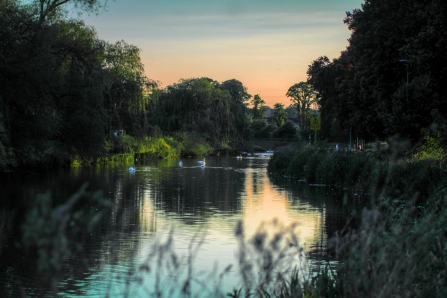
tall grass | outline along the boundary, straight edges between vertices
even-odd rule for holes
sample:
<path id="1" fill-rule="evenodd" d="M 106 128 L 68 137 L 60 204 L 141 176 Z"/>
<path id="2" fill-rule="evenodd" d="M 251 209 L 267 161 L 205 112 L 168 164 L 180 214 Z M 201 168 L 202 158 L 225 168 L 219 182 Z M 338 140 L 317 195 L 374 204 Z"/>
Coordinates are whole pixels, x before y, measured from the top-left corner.
<path id="1" fill-rule="evenodd" d="M 332 244 L 340 261 L 336 274 L 337 297 L 447 297 L 447 214 L 445 193 L 443 189 L 439 194 L 432 198 L 427 206 L 421 211 L 419 206 L 414 204 L 414 200 L 404 204 L 394 205 L 386 202 L 371 210 L 364 209 L 360 227 L 356 230 L 347 231 L 332 239 Z"/>
<path id="2" fill-rule="evenodd" d="M 376 199 L 383 197 L 406 200 L 416 194 L 418 203 L 423 203 L 428 197 L 433 189 L 437 189 L 441 186 L 447 186 L 447 164 L 435 160 L 397 159 L 385 158 L 381 156 L 366 153 L 362 154 L 347 152 L 334 152 L 330 153 L 318 151 L 311 149 L 299 149 L 299 150 L 276 152 L 269 161 L 268 170 L 272 175 L 285 176 L 305 180 L 309 183 L 315 183 L 352 188 L 361 193 L 369 194 Z"/>
<path id="3" fill-rule="evenodd" d="M 341 230 L 336 237 L 330 240 L 330 245 L 339 261 L 336 272 L 322 271 L 316 278 L 322 280 L 334 279 L 334 284 L 326 284 L 323 297 L 447 297 L 447 173 L 444 159 L 422 158 L 420 150 L 414 159 L 396 158 L 388 156 L 347 153 L 326 153 L 308 149 L 275 153 L 269 164 L 269 173 L 290 176 L 316 183 L 321 183 L 343 187 L 350 187 L 357 191 L 362 189 L 372 204 L 354 217 L 360 221 L 358 228 Z"/>

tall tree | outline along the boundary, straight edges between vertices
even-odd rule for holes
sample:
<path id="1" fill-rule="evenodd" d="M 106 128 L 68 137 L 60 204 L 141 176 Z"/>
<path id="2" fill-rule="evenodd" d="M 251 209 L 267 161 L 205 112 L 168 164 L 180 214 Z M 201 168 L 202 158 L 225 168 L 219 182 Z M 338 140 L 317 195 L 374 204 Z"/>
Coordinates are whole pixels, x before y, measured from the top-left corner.
<path id="1" fill-rule="evenodd" d="M 151 94 L 157 86 L 156 82 L 148 79 L 144 73 L 144 66 L 141 61 L 140 54 L 140 49 L 134 45 L 130 45 L 123 41 L 119 41 L 114 44 L 106 44 L 105 48 L 104 63 L 104 67 L 108 74 L 107 84 L 108 90 L 107 94 L 111 116 L 111 126 L 115 129 L 123 129 L 133 135 L 139 137 L 143 136 L 147 128 L 147 119 L 146 114 Z"/>
<path id="2" fill-rule="evenodd" d="M 169 86 L 158 92 L 157 100 L 152 102 L 149 114 L 149 120 L 150 124 L 159 126 L 163 131 L 172 132 L 185 132 L 198 133 L 205 137 L 210 144 L 215 147 L 227 147 L 242 143 L 249 137 L 248 125 L 245 114 L 246 108 L 243 102 L 234 99 L 227 88 L 221 88 L 222 84 L 208 78 L 194 78 L 192 79 L 182 79 L 177 83 Z"/>
<path id="3" fill-rule="evenodd" d="M 43 23 L 50 20 L 56 20 L 60 18 L 64 11 L 64 6 L 70 4 L 76 9 L 80 11 L 94 12 L 98 12 L 100 8 L 106 5 L 107 1 L 103 4 L 101 0 L 34 0 L 33 2 L 36 7 L 38 11 L 39 21 L 38 19 L 39 25 Z"/>
<path id="4" fill-rule="evenodd" d="M 265 112 L 265 101 L 258 95 L 260 94 L 256 94 L 251 101 L 251 103 L 253 106 L 252 111 L 253 119 L 260 119 L 264 118 Z"/>
<path id="5" fill-rule="evenodd" d="M 336 84 L 339 94 L 338 99 L 343 98 L 352 116 L 353 127 L 360 136 L 366 139 L 381 138 L 396 135 L 418 142 L 422 130 L 436 121 L 445 121 L 433 115 L 446 115 L 447 111 L 445 100 L 447 89 L 445 82 L 447 78 L 447 58 L 445 54 L 447 47 L 447 38 L 444 33 L 447 28 L 447 3 L 439 0 L 409 0 L 402 2 L 388 1 L 365 1 L 361 8 L 348 13 L 344 21 L 351 31 L 348 48 L 339 58 L 352 67 L 347 77 L 345 72 L 337 75 Z"/>
<path id="6" fill-rule="evenodd" d="M 288 119 L 287 114 L 284 108 L 284 105 L 280 103 L 276 103 L 274 106 L 274 111 L 273 120 L 278 127 L 282 126 L 287 120 Z"/>
<path id="7" fill-rule="evenodd" d="M 235 79 L 231 79 L 223 82 L 220 84 L 220 88 L 224 90 L 228 90 L 233 100 L 238 101 L 247 105 L 246 102 L 252 97 L 251 95 L 247 93 L 247 89 L 243 86 L 242 82 L 239 81 Z"/>
<path id="8" fill-rule="evenodd" d="M 339 59 L 335 59 L 332 63 L 327 56 L 320 57 L 312 62 L 307 71 L 308 77 L 308 81 L 315 89 L 320 108 L 320 113 L 322 121 L 321 126 L 321 135 L 328 138 L 333 137 L 332 132 L 336 126 L 338 132 L 342 128 L 348 129 L 352 115 L 352 111 L 347 103 L 348 94 L 345 92 L 348 88 L 341 88 L 340 82 L 348 78 L 352 77 L 353 71 L 352 65 L 345 58 L 343 54 Z"/>
<path id="9" fill-rule="evenodd" d="M 309 127 L 310 111 L 311 106 L 314 102 L 318 102 L 315 96 L 315 90 L 312 85 L 306 82 L 302 82 L 295 84 L 289 88 L 286 94 L 290 99 L 297 111 L 301 128 Z"/>

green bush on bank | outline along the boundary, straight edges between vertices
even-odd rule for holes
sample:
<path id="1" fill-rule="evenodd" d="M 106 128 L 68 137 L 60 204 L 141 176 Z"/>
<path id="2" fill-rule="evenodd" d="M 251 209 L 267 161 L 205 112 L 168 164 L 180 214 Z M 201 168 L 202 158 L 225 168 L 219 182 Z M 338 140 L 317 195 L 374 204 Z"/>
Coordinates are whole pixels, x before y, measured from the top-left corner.
<path id="1" fill-rule="evenodd" d="M 175 140 L 171 137 L 151 137 L 147 136 L 141 139 L 137 139 L 130 136 L 123 136 L 124 150 L 125 152 L 130 153 L 142 155 L 146 155 L 148 157 L 161 158 L 174 157 L 180 155 L 180 144 Z"/>
<path id="2" fill-rule="evenodd" d="M 179 142 L 181 151 L 181 156 L 199 156 L 208 155 L 213 149 L 205 139 L 204 137 L 197 133 L 191 132 L 180 132 L 175 134 L 175 139 Z M 222 144 L 222 147 L 226 147 L 226 146 Z"/>
<path id="3" fill-rule="evenodd" d="M 381 195 L 396 199 L 406 198 L 416 195 L 420 201 L 429 196 L 433 190 L 443 185 L 447 185 L 447 169 L 443 162 L 428 160 L 387 160 L 375 155 L 369 155 L 365 153 L 339 152 L 328 153 L 308 148 L 296 150 L 277 152 L 271 158 L 268 165 L 268 171 L 275 175 L 291 177 L 313 183 L 352 188 L 366 192 L 380 191 Z"/>
<path id="4" fill-rule="evenodd" d="M 82 155 L 79 154 L 71 155 L 55 146 L 48 149 L 43 153 L 30 149 L 28 151 L 28 160 L 20 163 L 24 165 L 46 166 L 50 165 L 59 166 L 65 166 L 69 165 L 73 167 L 118 162 L 132 162 L 136 159 L 161 158 L 172 158 L 180 156 L 199 156 L 208 155 L 213 149 L 208 143 L 203 136 L 195 133 L 182 132 L 172 136 L 164 136 L 154 137 L 146 136 L 142 138 L 136 138 L 130 135 L 126 135 L 119 137 L 114 137 L 104 142 L 104 151 L 98 152 L 96 156 Z M 12 161 L 6 162 L 8 156 L 4 148 L 0 145 L 0 169 L 13 165 Z"/>
<path id="5" fill-rule="evenodd" d="M 268 171 L 276 175 L 293 177 L 307 181 L 309 183 L 318 183 L 330 185 L 335 185 L 343 187 L 353 186 L 359 183 L 364 183 L 365 177 L 369 177 L 375 163 L 369 158 L 365 156 L 356 155 L 349 153 L 327 153 L 308 148 L 289 151 L 276 152 L 269 162 Z"/>
<path id="6" fill-rule="evenodd" d="M 71 159 L 70 165 L 73 167 L 85 165 L 104 164 L 114 162 L 133 162 L 135 158 L 139 159 L 154 158 L 162 158 L 175 157 L 180 156 L 181 144 L 172 137 L 151 137 L 147 136 L 140 139 L 135 138 L 129 135 L 127 135 L 120 137 L 113 137 L 110 141 L 106 142 L 105 147 L 107 149 L 108 153 L 94 157 L 84 157 L 76 156 Z"/>

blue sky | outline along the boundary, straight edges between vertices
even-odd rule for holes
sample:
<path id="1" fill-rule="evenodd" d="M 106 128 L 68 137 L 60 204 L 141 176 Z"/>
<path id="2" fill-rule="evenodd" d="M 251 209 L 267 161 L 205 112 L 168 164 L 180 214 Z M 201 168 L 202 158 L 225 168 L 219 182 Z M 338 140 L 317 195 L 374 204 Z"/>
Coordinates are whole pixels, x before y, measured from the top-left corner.
<path id="1" fill-rule="evenodd" d="M 95 28 L 100 38 L 112 43 L 123 40 L 140 48 L 146 74 L 150 78 L 160 82 L 164 88 L 182 78 L 209 77 L 220 82 L 230 79 L 238 79 L 246 86 L 250 95 L 259 94 L 270 107 L 279 102 L 289 106 L 290 101 L 284 96 L 289 87 L 296 83 L 306 80 L 306 71 L 309 64 L 320 56 L 325 55 L 332 59 L 339 56 L 341 51 L 345 49 L 350 33 L 343 21 L 346 12 L 360 7 L 363 2 L 359 0 L 295 0 L 277 1 L 255 0 L 237 1 L 233 0 L 219 1 L 194 0 L 190 1 L 170 0 L 109 0 L 107 9 L 99 15 L 82 16 L 85 22 Z"/>

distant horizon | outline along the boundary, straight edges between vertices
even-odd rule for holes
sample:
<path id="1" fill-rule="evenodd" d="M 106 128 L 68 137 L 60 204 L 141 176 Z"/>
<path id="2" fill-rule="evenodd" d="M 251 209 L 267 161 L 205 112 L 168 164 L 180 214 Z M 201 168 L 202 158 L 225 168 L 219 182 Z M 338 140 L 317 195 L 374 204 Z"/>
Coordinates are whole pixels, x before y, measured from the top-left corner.
<path id="1" fill-rule="evenodd" d="M 268 107 L 272 107 L 276 103 L 282 103 L 286 107 L 292 103 L 285 95 L 289 87 L 299 82 L 307 80 L 307 67 L 320 56 L 328 56 L 331 60 L 340 56 L 340 52 L 346 49 L 351 32 L 343 22 L 347 12 L 360 7 L 363 2 L 359 0 L 322 1 L 286 0 L 276 4 L 265 0 L 248 0 L 243 2 L 231 0 L 216 3 L 203 0 L 196 0 L 185 2 L 177 0 L 153 1 L 134 0 L 122 1 L 108 1 L 106 10 L 98 15 L 83 15 L 82 18 L 88 26 L 93 26 L 101 39 L 111 43 L 122 40 L 141 49 L 141 56 L 147 78 L 160 82 L 162 89 L 183 79 L 208 77 L 219 82 L 234 79 L 241 81 L 251 95 L 259 94 Z"/>

